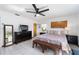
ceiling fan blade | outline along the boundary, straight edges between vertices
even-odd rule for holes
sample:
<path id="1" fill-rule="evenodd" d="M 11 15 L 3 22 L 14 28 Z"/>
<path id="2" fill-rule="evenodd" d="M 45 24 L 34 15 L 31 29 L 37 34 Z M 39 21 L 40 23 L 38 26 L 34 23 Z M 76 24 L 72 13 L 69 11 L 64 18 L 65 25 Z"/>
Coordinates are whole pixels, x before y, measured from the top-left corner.
<path id="1" fill-rule="evenodd" d="M 49 9 L 44 9 L 46 10 L 39 11 L 39 13 L 47 11 L 49 11 Z"/>
<path id="2" fill-rule="evenodd" d="M 39 9 L 43 9 L 47 7 L 48 6 L 42 6 L 44 7 L 40 7 Z"/>
<path id="3" fill-rule="evenodd" d="M 32 11 L 27 11 L 25 12 L 32 13 L 37 13 Z"/>
<path id="4" fill-rule="evenodd" d="M 40 15 L 45 16 L 44 14 L 39 13 Z"/>
<path id="5" fill-rule="evenodd" d="M 36 5 L 34 4 L 32 4 L 36 12 L 38 11 Z"/>

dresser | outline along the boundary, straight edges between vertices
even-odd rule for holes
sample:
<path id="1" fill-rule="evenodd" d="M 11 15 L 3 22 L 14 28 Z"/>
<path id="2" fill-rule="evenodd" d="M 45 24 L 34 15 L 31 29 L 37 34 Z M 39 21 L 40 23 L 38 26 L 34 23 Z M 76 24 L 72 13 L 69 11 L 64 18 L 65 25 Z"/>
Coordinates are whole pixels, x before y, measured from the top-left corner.
<path id="1" fill-rule="evenodd" d="M 23 41 L 28 40 L 32 38 L 32 31 L 28 31 L 26 32 L 15 32 L 15 42 L 13 43 L 18 43 Z"/>
<path id="2" fill-rule="evenodd" d="M 68 43 L 78 45 L 78 36 L 74 35 L 66 35 L 66 36 Z"/>

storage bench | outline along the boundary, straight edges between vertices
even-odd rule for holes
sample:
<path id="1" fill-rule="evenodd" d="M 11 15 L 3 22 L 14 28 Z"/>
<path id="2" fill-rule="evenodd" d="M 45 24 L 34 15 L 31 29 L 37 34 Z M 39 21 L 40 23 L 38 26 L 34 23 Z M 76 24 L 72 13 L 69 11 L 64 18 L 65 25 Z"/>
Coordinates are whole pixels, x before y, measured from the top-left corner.
<path id="1" fill-rule="evenodd" d="M 42 49 L 43 54 L 44 52 L 44 50 L 51 49 L 53 50 L 55 54 L 59 54 L 58 53 L 61 48 L 61 46 L 59 45 L 49 43 L 44 41 L 39 40 L 35 39 L 37 40 L 33 40 L 33 46 L 32 46 L 34 49 L 35 44 L 37 48 L 38 44 Z"/>

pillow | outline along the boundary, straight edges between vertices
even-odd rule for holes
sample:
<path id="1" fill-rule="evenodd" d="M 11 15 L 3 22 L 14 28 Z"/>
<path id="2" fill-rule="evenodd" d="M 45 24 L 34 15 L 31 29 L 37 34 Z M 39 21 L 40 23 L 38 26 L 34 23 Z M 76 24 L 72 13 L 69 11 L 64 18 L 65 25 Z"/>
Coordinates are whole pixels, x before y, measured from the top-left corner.
<path id="1" fill-rule="evenodd" d="M 63 30 L 61 31 L 60 32 L 61 35 L 65 35 L 65 31 Z"/>
<path id="2" fill-rule="evenodd" d="M 53 34 L 56 35 L 58 35 L 58 31 L 57 30 L 53 30 Z"/>
<path id="3" fill-rule="evenodd" d="M 47 30 L 48 35 L 49 34 L 53 34 L 53 31 L 51 30 Z"/>
<path id="4" fill-rule="evenodd" d="M 65 31 L 63 30 L 53 30 L 53 34 L 58 35 L 65 35 Z"/>
<path id="5" fill-rule="evenodd" d="M 60 35 L 65 35 L 65 30 L 61 28 L 53 28 L 55 29 L 48 30 L 47 33 L 49 34 Z"/>

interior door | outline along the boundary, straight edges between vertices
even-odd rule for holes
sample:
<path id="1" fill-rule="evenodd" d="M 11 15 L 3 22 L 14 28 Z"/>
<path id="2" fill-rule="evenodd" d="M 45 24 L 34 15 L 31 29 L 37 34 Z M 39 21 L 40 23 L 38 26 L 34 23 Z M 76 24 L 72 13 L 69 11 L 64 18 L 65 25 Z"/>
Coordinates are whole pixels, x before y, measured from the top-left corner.
<path id="1" fill-rule="evenodd" d="M 9 45 L 13 44 L 13 25 L 4 25 L 4 47 Z"/>
<path id="2" fill-rule="evenodd" d="M 35 22 L 33 25 L 34 29 L 33 27 L 34 37 L 37 35 L 37 24 Z"/>

